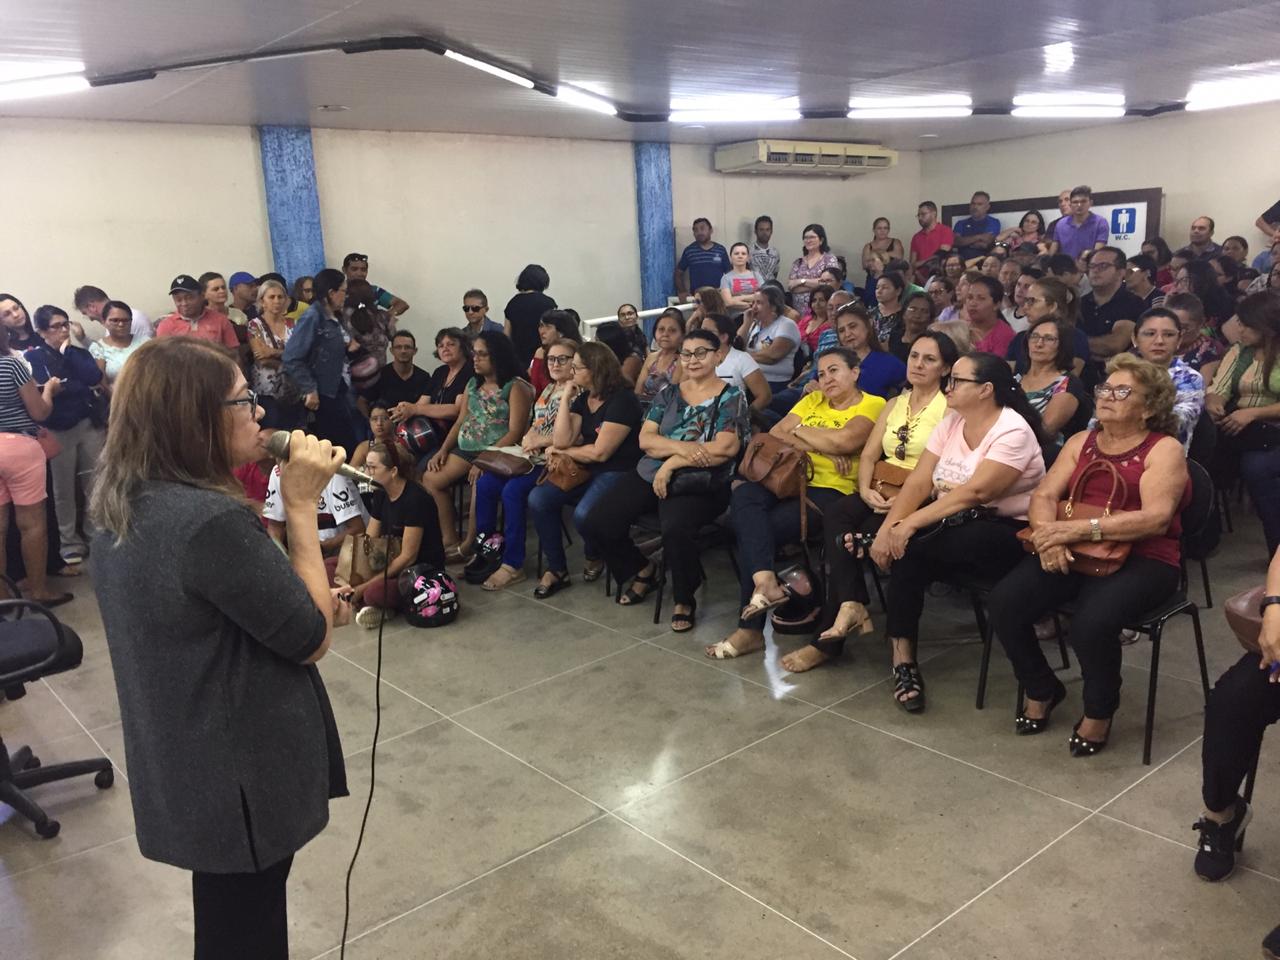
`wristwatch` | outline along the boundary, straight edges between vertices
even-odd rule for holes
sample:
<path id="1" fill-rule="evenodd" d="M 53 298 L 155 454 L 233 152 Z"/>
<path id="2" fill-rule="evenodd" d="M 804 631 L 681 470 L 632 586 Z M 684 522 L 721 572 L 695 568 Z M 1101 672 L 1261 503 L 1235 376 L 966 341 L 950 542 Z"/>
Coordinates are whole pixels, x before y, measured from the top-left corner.
<path id="1" fill-rule="evenodd" d="M 1090 524 L 1090 540 L 1093 542 L 1100 542 L 1103 538 L 1100 526 L 1100 519 L 1096 518 L 1091 518 L 1089 522 Z"/>
<path id="2" fill-rule="evenodd" d="M 1267 607 L 1271 605 L 1280 605 L 1280 595 L 1269 595 L 1263 597 L 1259 604 L 1259 617 L 1263 616 Z"/>

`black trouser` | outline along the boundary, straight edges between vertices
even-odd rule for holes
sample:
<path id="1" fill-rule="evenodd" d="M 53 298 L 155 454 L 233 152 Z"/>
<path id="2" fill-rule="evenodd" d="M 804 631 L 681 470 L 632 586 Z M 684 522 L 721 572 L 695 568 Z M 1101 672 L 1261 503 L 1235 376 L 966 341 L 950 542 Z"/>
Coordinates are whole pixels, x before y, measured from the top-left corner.
<path id="1" fill-rule="evenodd" d="M 1029 555 L 995 587 L 988 601 L 992 628 L 999 638 L 1029 699 L 1051 700 L 1057 681 L 1034 632 L 1034 623 L 1068 601 L 1076 600 L 1068 637 L 1082 669 L 1084 716 L 1104 720 L 1115 713 L 1120 701 L 1122 654 L 1119 636 L 1122 627 L 1166 599 L 1177 589 L 1180 576 L 1178 568 L 1146 557 L 1131 556 L 1116 573 L 1101 578 L 1074 573 L 1063 575 L 1044 571 L 1037 556 Z"/>
<path id="2" fill-rule="evenodd" d="M 825 630 L 833 624 L 841 604 L 850 601 L 867 604 L 870 599 L 866 587 L 863 563 L 857 554 L 861 547 L 855 546 L 853 553 L 847 549 L 844 540 L 847 533 L 875 534 L 883 523 L 884 515 L 875 513 L 856 492 L 823 508 L 823 529 L 826 540 L 826 556 L 829 573 L 826 602 L 821 619 L 821 629 Z"/>
<path id="3" fill-rule="evenodd" d="M 1025 524 L 1004 518 L 982 517 L 953 526 L 931 527 L 914 535 L 909 541 L 903 557 L 893 563 L 887 598 L 886 631 L 889 637 L 916 641 L 926 592 L 931 583 L 961 576 L 998 580 L 1017 564 L 1024 554 L 1015 532 Z"/>
<path id="4" fill-rule="evenodd" d="M 351 397 L 346 385 L 341 383 L 336 397 L 319 396 L 319 407 L 314 413 L 312 428 L 314 435 L 322 439 L 326 439 L 336 446 L 342 446 L 349 456 L 354 450 L 357 443 L 357 430 L 351 404 Z"/>
<path id="5" fill-rule="evenodd" d="M 1217 680 L 1207 704 L 1202 745 L 1203 799 L 1206 808 L 1214 812 L 1223 812 L 1231 807 L 1260 747 L 1265 728 L 1280 719 L 1280 684 L 1269 683 L 1270 671 L 1259 669 L 1260 657 L 1254 653 L 1247 653 Z"/>
<path id="6" fill-rule="evenodd" d="M 195 929 L 194 960 L 289 960 L 286 896 L 286 883 L 294 857 L 290 856 L 258 873 L 217 874 L 193 872 L 192 883 Z"/>
<path id="7" fill-rule="evenodd" d="M 649 563 L 630 537 L 630 526 L 638 516 L 657 510 L 660 520 L 665 565 L 671 574 L 673 604 L 693 605 L 695 592 L 701 583 L 701 569 L 697 534 L 702 527 L 712 522 L 724 512 L 729 496 L 728 484 L 706 494 L 673 495 L 663 499 L 658 498 L 650 483 L 632 471 L 617 480 L 606 498 L 601 499 L 588 513 L 579 528 L 585 541 L 592 543 L 618 583 L 627 583 Z"/>

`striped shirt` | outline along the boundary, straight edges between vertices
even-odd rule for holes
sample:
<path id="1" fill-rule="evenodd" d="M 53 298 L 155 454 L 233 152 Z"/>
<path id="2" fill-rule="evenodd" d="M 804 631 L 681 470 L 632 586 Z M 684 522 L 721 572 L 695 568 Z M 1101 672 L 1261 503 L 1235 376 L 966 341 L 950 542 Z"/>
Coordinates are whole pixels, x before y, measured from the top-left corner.
<path id="1" fill-rule="evenodd" d="M 0 432 L 32 434 L 37 427 L 28 413 L 19 393 L 20 388 L 32 379 L 31 372 L 27 365 L 21 358 L 14 356 L 0 356 Z"/>

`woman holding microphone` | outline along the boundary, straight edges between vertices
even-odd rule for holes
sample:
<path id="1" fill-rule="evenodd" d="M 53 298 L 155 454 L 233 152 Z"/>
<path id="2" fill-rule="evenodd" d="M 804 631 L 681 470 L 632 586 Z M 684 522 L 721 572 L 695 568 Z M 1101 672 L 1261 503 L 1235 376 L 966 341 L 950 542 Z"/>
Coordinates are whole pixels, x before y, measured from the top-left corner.
<path id="1" fill-rule="evenodd" d="M 327 650 L 334 627 L 350 621 L 350 604 L 329 588 L 317 531 L 316 501 L 346 455 L 341 448 L 295 431 L 280 481 L 290 547 L 288 558 L 275 546 L 246 502 L 232 470 L 267 457 L 260 408 L 233 357 L 216 345 L 183 336 L 149 341 L 133 355 L 115 384 L 111 422 L 90 509 L 96 526 L 91 563 L 119 696 L 138 843 L 142 855 L 192 872 L 196 960 L 288 957 L 286 882 L 294 854 L 328 823 L 328 798 L 346 795 L 345 770 L 334 718 L 315 663 Z"/>

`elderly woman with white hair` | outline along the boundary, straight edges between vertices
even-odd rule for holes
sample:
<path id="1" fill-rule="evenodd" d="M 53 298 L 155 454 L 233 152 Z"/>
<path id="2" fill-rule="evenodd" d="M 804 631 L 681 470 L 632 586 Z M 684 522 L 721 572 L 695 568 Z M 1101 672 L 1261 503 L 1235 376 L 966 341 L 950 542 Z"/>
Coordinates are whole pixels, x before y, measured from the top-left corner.
<path id="1" fill-rule="evenodd" d="M 296 322 L 288 316 L 290 297 L 282 283 L 272 279 L 265 279 L 259 287 L 257 301 L 258 316 L 248 321 L 249 344 L 253 352 L 252 384 L 260 405 L 265 410 L 264 423 L 278 428 L 287 429 L 301 426 L 304 421 L 300 398 L 290 396 L 282 366 L 282 359 L 286 343 Z"/>

